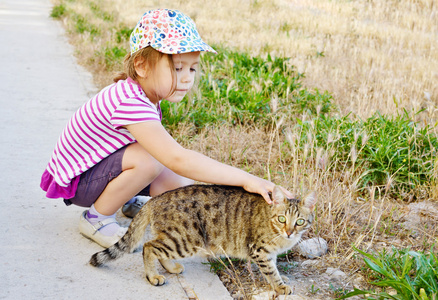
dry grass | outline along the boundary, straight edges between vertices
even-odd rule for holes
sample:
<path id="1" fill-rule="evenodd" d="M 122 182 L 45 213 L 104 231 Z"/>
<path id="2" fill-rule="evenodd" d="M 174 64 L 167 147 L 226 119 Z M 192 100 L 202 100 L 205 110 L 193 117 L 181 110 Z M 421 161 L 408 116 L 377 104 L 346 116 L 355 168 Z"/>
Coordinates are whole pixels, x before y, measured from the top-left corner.
<path id="1" fill-rule="evenodd" d="M 306 74 L 304 83 L 307 87 L 328 90 L 334 97 L 334 103 L 340 107 L 342 115 L 351 112 L 364 119 L 376 111 L 391 114 L 403 108 L 418 110 L 425 109 L 418 117 L 432 125 L 436 122 L 438 115 L 438 4 L 433 0 L 393 0 L 355 1 L 299 0 L 207 1 L 200 0 L 184 1 L 153 1 L 115 0 L 105 1 L 105 10 L 116 12 L 117 19 L 109 23 L 93 19 L 87 0 L 66 3 L 76 11 L 90 16 L 89 22 L 102 29 L 102 34 L 93 38 L 86 34 L 73 34 L 74 23 L 64 18 L 64 25 L 68 30 L 80 61 L 91 70 L 99 87 L 110 83 L 112 74 L 100 66 L 103 58 L 95 54 L 104 47 L 114 30 L 113 24 L 122 24 L 133 28 L 144 11 L 159 7 L 177 8 L 193 17 L 205 41 L 247 51 L 255 55 L 271 54 L 290 57 L 293 65 Z M 210 127 L 195 135 L 191 127 L 180 127 L 172 134 L 184 145 L 218 160 L 241 168 L 280 184 L 300 195 L 311 189 L 318 190 L 317 222 L 308 236 L 321 236 L 329 242 L 330 253 L 322 259 L 324 266 L 342 266 L 342 270 L 356 272 L 360 263 L 354 256 L 353 246 L 368 250 L 392 246 L 428 250 L 431 244 L 438 242 L 437 219 L 425 213 L 419 213 L 420 222 L 409 228 L 402 226 L 410 216 L 410 208 L 401 201 L 390 199 L 377 187 L 371 188 L 365 197 L 356 194 L 356 180 L 351 169 L 334 172 L 337 161 L 329 161 L 327 153 L 309 146 L 309 152 L 302 154 L 294 144 L 294 132 L 289 130 L 289 123 L 272 128 L 240 127 Z M 438 191 L 431 200 L 436 202 Z"/>
<path id="2" fill-rule="evenodd" d="M 117 12 L 118 21 L 130 27 L 134 26 L 143 12 L 149 9 L 160 7 L 177 8 L 191 16 L 196 22 L 199 30 L 206 41 L 213 44 L 222 44 L 236 49 L 245 50 L 256 55 L 270 53 L 276 55 L 291 57 L 293 65 L 306 74 L 305 84 L 309 87 L 328 91 L 333 94 L 343 113 L 352 112 L 362 117 L 367 117 L 377 110 L 383 113 L 392 113 L 402 107 L 417 109 L 426 108 L 424 119 L 436 121 L 438 98 L 438 6 L 434 0 L 337 1 L 315 0 L 293 1 L 289 0 L 215 1 L 179 1 L 171 0 L 146 2 L 135 0 L 111 0 L 105 7 L 110 12 Z M 88 9 L 81 0 L 71 4 L 74 9 L 80 12 Z M 86 36 L 80 48 L 90 45 Z M 105 29 L 108 26 L 100 21 L 95 25 Z M 107 36 L 101 37 L 103 43 Z"/>

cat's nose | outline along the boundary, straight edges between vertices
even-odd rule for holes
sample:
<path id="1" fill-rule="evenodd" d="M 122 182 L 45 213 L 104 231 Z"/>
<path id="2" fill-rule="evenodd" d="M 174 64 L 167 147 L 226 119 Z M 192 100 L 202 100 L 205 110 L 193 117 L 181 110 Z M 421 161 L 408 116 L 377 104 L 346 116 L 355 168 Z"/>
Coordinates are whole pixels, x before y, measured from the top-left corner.
<path id="1" fill-rule="evenodd" d="M 286 231 L 287 236 L 290 237 L 293 233 L 293 231 Z"/>

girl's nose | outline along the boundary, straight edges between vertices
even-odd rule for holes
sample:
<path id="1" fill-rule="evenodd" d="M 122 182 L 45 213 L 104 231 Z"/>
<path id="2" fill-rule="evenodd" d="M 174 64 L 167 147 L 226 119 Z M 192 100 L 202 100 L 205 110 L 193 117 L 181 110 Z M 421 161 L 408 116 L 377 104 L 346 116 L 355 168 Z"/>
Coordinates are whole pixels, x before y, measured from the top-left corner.
<path id="1" fill-rule="evenodd" d="M 191 77 L 190 71 L 184 71 L 183 73 L 182 71 L 181 77 L 181 81 L 185 83 L 190 82 L 192 79 L 192 75 Z"/>

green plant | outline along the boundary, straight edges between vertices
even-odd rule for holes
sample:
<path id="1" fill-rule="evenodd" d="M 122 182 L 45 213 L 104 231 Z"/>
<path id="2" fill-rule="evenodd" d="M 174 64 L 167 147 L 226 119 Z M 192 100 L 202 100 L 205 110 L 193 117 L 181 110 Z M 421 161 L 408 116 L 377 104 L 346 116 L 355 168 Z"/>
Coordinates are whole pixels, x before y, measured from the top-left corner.
<path id="1" fill-rule="evenodd" d="M 384 250 L 380 253 L 376 254 L 369 254 L 355 248 L 355 250 L 365 257 L 364 260 L 369 269 L 375 274 L 376 278 L 371 284 L 383 288 L 383 291 L 379 292 L 356 289 L 338 299 L 344 299 L 358 295 L 368 295 L 366 299 L 384 299 L 413 300 L 435 300 L 438 296 L 438 260 L 437 255 L 433 253 L 433 246 L 429 254 L 413 251 L 407 249 L 399 250 L 393 247 L 391 253 Z M 395 295 L 389 294 L 385 289 L 390 288 L 396 291 Z"/>
<path id="2" fill-rule="evenodd" d="M 364 191 L 370 186 L 377 186 L 386 192 L 408 199 L 413 196 L 428 184 L 436 180 L 434 173 L 434 166 L 438 141 L 437 137 L 433 132 L 433 128 L 427 125 L 420 127 L 407 112 L 393 116 L 386 116 L 376 113 L 365 121 L 352 119 L 349 115 L 338 117 L 322 115 L 304 121 L 297 119 L 297 126 L 302 127 L 299 143 L 300 148 L 304 148 L 305 144 L 310 144 L 314 149 L 323 148 L 329 153 L 333 153 L 331 159 L 336 161 L 339 170 L 349 170 L 357 176 L 358 180 L 357 185 L 358 189 Z"/>
<path id="3" fill-rule="evenodd" d="M 431 180 L 434 164 L 434 159 L 438 145 L 437 137 L 431 133 L 431 129 L 428 125 L 421 127 L 413 121 L 409 114 L 406 112 L 393 117 L 384 116 L 377 114 L 367 120 L 364 124 L 364 129 L 370 137 L 369 141 L 363 150 L 363 157 L 359 157 L 359 163 L 366 165 L 369 171 L 362 178 L 362 185 L 365 186 L 371 182 L 375 185 L 385 185 L 391 176 L 395 190 L 399 193 L 409 192 Z"/>
<path id="4" fill-rule="evenodd" d="M 347 294 L 347 292 L 344 288 L 340 287 L 336 287 L 331 284 L 330 283 L 329 287 L 335 297 L 338 297 L 343 296 Z"/>
<path id="5" fill-rule="evenodd" d="M 52 18 L 59 19 L 64 15 L 66 10 L 65 5 L 61 3 L 62 4 L 57 5 L 53 7 L 50 15 Z"/>
<path id="6" fill-rule="evenodd" d="M 188 122 L 198 127 L 203 127 L 209 124 L 225 122 L 233 124 L 242 124 L 255 123 L 267 125 L 271 123 L 274 115 L 286 115 L 290 118 L 295 115 L 307 112 L 312 114 L 329 112 L 331 108 L 331 96 L 327 93 L 311 92 L 301 87 L 300 79 L 304 76 L 296 71 L 287 58 L 273 57 L 269 55 L 265 58 L 257 56 L 253 57 L 246 53 L 233 51 L 226 48 L 217 47 L 218 55 L 202 55 L 202 75 L 200 79 L 198 92 L 190 99 L 186 99 L 177 106 L 163 103 L 162 108 L 166 115 L 166 123 L 169 127 L 184 122 Z"/>
<path id="7" fill-rule="evenodd" d="M 309 292 L 312 294 L 316 294 L 320 289 L 315 287 L 313 284 L 312 284 L 310 288 L 309 287 Z"/>
<path id="8" fill-rule="evenodd" d="M 74 15 L 72 16 L 75 23 L 74 27 L 77 33 L 82 34 L 86 32 L 90 34 L 91 37 L 98 35 L 100 33 L 100 29 L 96 26 L 89 22 L 86 17 L 78 14 L 74 13 Z"/>
<path id="9" fill-rule="evenodd" d="M 201 264 L 209 265 L 210 267 L 210 272 L 215 273 L 217 273 L 226 269 L 232 264 L 237 263 L 242 261 L 243 260 L 233 258 L 225 257 L 221 257 L 219 258 L 212 258 L 208 260 L 208 262 Z"/>
<path id="10" fill-rule="evenodd" d="M 132 31 L 132 30 L 133 29 L 123 25 L 120 25 L 120 28 L 117 29 L 115 34 L 116 36 L 116 42 L 119 43 L 124 43 L 130 40 L 129 39 L 129 38 Z"/>
<path id="11" fill-rule="evenodd" d="M 121 62 L 126 55 L 127 54 L 127 50 L 125 48 L 117 46 L 113 46 L 113 47 L 108 46 L 104 48 L 103 53 L 103 57 L 105 61 L 105 65 L 107 70 L 110 70 L 114 68 L 114 66 L 119 66 Z M 101 55 L 99 51 L 97 55 Z"/>

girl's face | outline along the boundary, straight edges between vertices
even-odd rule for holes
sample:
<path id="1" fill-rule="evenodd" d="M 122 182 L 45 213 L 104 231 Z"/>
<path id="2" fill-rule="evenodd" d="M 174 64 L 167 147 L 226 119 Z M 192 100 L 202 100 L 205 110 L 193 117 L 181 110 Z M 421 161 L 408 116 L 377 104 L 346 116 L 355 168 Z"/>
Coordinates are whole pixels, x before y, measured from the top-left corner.
<path id="1" fill-rule="evenodd" d="M 176 103 L 181 101 L 187 93 L 194 86 L 195 76 L 199 66 L 200 52 L 189 52 L 191 53 L 177 54 L 172 55 L 172 57 L 176 72 L 176 89 L 174 93 L 166 98 L 166 100 Z M 172 85 L 172 80 L 169 84 Z"/>
<path id="2" fill-rule="evenodd" d="M 164 56 L 160 59 L 156 66 L 154 71 L 145 78 L 141 78 L 139 82 L 149 99 L 155 104 L 159 101 L 163 99 L 176 103 L 181 101 L 187 93 L 193 86 L 195 78 L 195 75 L 199 65 L 200 52 L 189 52 L 191 53 L 177 54 L 172 55 L 173 62 L 175 67 L 176 75 L 176 89 L 171 95 L 173 81 L 174 79 L 171 72 L 168 58 Z"/>

